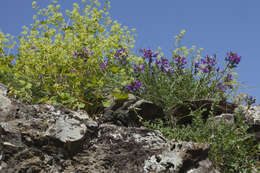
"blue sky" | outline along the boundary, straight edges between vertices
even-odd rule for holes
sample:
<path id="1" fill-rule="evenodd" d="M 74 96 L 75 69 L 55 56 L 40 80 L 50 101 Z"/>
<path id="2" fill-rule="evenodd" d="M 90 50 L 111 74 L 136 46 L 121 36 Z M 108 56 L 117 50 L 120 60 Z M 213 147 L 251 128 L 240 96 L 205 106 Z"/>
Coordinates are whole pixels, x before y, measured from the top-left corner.
<path id="1" fill-rule="evenodd" d="M 237 71 L 239 74 L 239 81 L 243 82 L 246 87 L 250 87 L 250 90 L 241 90 L 245 93 L 247 92 L 252 96 L 256 97 L 258 105 L 260 98 L 260 82 L 259 78 L 260 72 L 260 59 L 259 55 L 260 47 L 260 0 L 254 0 L 247 1 L 241 0 L 221 0 L 215 1 L 211 0 L 165 0 L 161 1 L 155 0 L 112 0 L 111 7 L 112 5 L 111 14 L 112 19 L 117 20 L 122 24 L 132 28 L 136 28 L 136 48 L 150 48 L 155 49 L 160 46 L 165 54 L 169 58 L 173 49 L 174 37 L 183 29 L 187 30 L 181 45 L 190 47 L 194 45 L 198 47 L 204 48 L 203 55 L 213 55 L 215 52 L 218 58 L 221 62 L 228 51 L 233 51 L 242 56 L 242 60 Z M 34 12 L 31 7 L 32 0 L 6 0 L 1 2 L 0 9 L 0 29 L 5 33 L 9 33 L 16 36 L 22 31 L 21 26 L 32 24 L 32 16 Z M 78 2 L 78 0 L 59 0 L 62 7 L 66 9 L 72 9 L 72 2 Z M 44 7 L 51 1 L 49 0 L 39 0 L 40 7 Z"/>

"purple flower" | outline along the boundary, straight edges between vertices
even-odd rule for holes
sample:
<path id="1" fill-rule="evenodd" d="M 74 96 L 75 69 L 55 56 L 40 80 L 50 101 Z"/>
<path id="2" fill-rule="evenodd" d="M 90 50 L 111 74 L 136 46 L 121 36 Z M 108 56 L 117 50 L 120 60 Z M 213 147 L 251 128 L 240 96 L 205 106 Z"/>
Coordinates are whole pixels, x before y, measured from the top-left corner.
<path id="1" fill-rule="evenodd" d="M 127 64 L 127 59 L 128 53 L 127 55 L 127 50 L 123 48 L 122 48 L 118 50 L 117 50 L 114 56 L 115 58 L 116 59 L 120 61 L 120 63 L 124 65 Z"/>
<path id="2" fill-rule="evenodd" d="M 135 79 L 131 85 L 127 85 L 125 88 L 129 91 L 137 91 L 137 89 L 139 89 L 142 84 L 141 81 L 137 81 Z"/>
<path id="3" fill-rule="evenodd" d="M 254 97 L 250 96 L 247 95 L 245 98 L 246 103 L 249 105 L 251 105 L 255 103 L 256 101 L 256 99 Z"/>
<path id="4" fill-rule="evenodd" d="M 217 63 L 216 64 L 216 59 L 215 57 L 213 58 L 207 55 L 207 56 L 202 59 L 201 58 L 201 63 L 205 65 L 205 66 L 201 68 L 203 72 L 207 73 L 213 70 L 214 68 Z"/>
<path id="5" fill-rule="evenodd" d="M 228 73 L 225 79 L 225 82 L 229 82 L 232 81 L 232 74 L 229 73 L 229 75 Z"/>
<path id="6" fill-rule="evenodd" d="M 144 65 L 134 65 L 134 71 L 135 73 L 140 72 L 144 70 Z"/>
<path id="7" fill-rule="evenodd" d="M 146 49 L 148 50 L 144 49 L 141 49 L 140 52 L 144 54 L 144 58 L 149 59 L 155 57 L 159 56 L 157 55 L 159 54 L 154 54 L 151 49 Z"/>
<path id="8" fill-rule="evenodd" d="M 227 52 L 227 57 L 224 59 L 230 64 L 228 66 L 231 68 L 237 67 L 237 66 L 241 60 L 241 56 L 238 56 L 237 53 L 229 52 L 228 54 Z"/>
<path id="9" fill-rule="evenodd" d="M 122 48 L 118 50 L 117 49 L 115 56 L 116 59 L 120 59 L 121 58 L 125 59 L 127 54 L 127 53 L 126 49 Z"/>
<path id="10" fill-rule="evenodd" d="M 205 66 L 201 67 L 201 70 L 205 73 L 209 73 L 210 71 L 208 67 L 209 66 Z"/>
<path id="11" fill-rule="evenodd" d="M 200 65 L 199 61 L 196 60 L 195 63 L 195 73 L 199 73 L 198 72 Z"/>
<path id="12" fill-rule="evenodd" d="M 86 48 L 83 48 L 83 52 L 86 54 L 88 54 L 88 52 Z"/>
<path id="13" fill-rule="evenodd" d="M 226 87 L 221 83 L 220 82 L 217 86 L 220 90 L 224 92 L 226 89 Z"/>
<path id="14" fill-rule="evenodd" d="M 187 62 L 186 58 L 184 58 L 186 57 L 182 58 L 181 62 L 182 64 L 186 64 Z"/>
<path id="15" fill-rule="evenodd" d="M 143 57 L 143 58 L 148 59 L 149 63 L 149 67 L 151 67 L 151 63 L 152 63 L 154 57 L 158 57 L 158 56 L 157 52 L 156 54 L 153 53 L 151 49 L 146 49 L 148 50 L 144 49 L 140 49 L 140 52 L 144 54 Z"/>
<path id="16" fill-rule="evenodd" d="M 104 60 L 100 66 L 100 68 L 104 70 L 108 68 L 107 67 L 108 62 L 105 61 Z"/>
<path id="17" fill-rule="evenodd" d="M 174 72 L 173 68 L 169 62 L 168 59 L 164 58 L 159 59 L 161 60 L 156 60 L 155 62 L 156 66 L 158 69 L 166 74 L 170 74 Z"/>
<path id="18" fill-rule="evenodd" d="M 75 50 L 73 56 L 76 57 L 77 57 L 77 52 Z"/>
<path id="19" fill-rule="evenodd" d="M 182 69 L 183 67 L 184 69 L 184 65 L 188 62 L 187 61 L 185 57 L 178 56 L 176 57 L 171 58 L 175 61 L 176 61 L 177 67 Z"/>

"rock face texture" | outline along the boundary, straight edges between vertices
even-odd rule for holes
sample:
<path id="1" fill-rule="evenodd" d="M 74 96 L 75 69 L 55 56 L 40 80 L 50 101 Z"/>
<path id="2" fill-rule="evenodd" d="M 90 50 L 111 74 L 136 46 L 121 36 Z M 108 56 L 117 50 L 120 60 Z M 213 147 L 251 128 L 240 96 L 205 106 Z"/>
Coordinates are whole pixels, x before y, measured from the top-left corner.
<path id="1" fill-rule="evenodd" d="M 243 106 L 241 106 L 242 109 L 245 114 L 246 122 L 250 125 L 250 129 L 249 127 L 248 132 L 253 133 L 254 133 L 258 141 L 260 141 L 260 105 L 256 106 L 253 106 L 248 109 L 247 107 Z"/>
<path id="2" fill-rule="evenodd" d="M 212 163 L 208 158 L 209 144 L 175 141 L 169 141 L 164 138 L 160 132 L 141 127 L 138 118 L 149 119 L 163 114 L 162 109 L 152 103 L 142 100 L 132 99 L 119 104 L 114 104 L 105 110 L 104 115 L 97 121 L 91 120 L 88 114 L 83 112 L 75 112 L 60 106 L 43 105 L 30 105 L 22 104 L 17 101 L 7 97 L 5 87 L 0 87 L 0 173 L 89 173 L 187 173 L 217 173 L 219 171 L 213 167 Z"/>

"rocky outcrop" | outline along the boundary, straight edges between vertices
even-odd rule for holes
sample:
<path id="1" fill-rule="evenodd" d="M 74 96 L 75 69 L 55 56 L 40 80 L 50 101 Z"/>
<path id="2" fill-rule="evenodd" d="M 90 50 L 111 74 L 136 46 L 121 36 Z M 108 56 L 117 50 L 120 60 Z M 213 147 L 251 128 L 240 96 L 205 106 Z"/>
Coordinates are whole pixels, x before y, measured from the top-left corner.
<path id="1" fill-rule="evenodd" d="M 7 97 L 5 87 L 0 88 L 0 173 L 11 173 L 15 172 L 24 173 L 30 173 L 34 172 L 45 173 L 70 173 L 74 172 L 91 173 L 120 173 L 124 172 L 129 173 L 176 173 L 180 172 L 195 173 L 215 173 L 219 172 L 208 158 L 209 144 L 198 143 L 179 141 L 167 141 L 160 132 L 142 127 L 140 123 L 139 119 L 151 120 L 157 117 L 163 116 L 163 112 L 160 107 L 150 102 L 132 97 L 122 103 L 113 103 L 110 107 L 106 109 L 102 117 L 96 121 L 90 119 L 90 117 L 87 113 L 78 111 L 76 112 L 65 108 L 61 106 L 42 105 L 26 105 Z"/>

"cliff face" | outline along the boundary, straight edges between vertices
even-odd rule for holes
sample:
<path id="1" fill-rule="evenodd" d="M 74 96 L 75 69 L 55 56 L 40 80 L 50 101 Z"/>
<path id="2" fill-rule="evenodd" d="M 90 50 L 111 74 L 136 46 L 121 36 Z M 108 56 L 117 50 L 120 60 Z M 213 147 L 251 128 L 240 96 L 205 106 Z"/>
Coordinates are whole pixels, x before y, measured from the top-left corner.
<path id="1" fill-rule="evenodd" d="M 115 103 L 105 110 L 103 115 L 98 121 L 91 120 L 88 114 L 80 111 L 76 112 L 60 106 L 44 105 L 27 105 L 7 97 L 7 89 L 4 85 L 0 85 L 0 172 L 7 173 L 17 172 L 22 173 L 36 172 L 45 173 L 56 173 L 87 172 L 94 173 L 105 172 L 112 173 L 132 172 L 134 173 L 167 172 L 212 173 L 219 172 L 208 158 L 209 144 L 166 140 L 160 132 L 144 128 L 139 121 L 140 115 L 143 120 L 152 120 L 156 117 L 164 115 L 162 109 L 158 106 L 150 102 L 143 100 L 138 100 L 133 96 L 128 100 L 123 103 Z M 257 108 L 247 114 L 252 127 L 259 127 L 259 112 Z M 256 132 L 257 128 L 251 131 Z"/>

